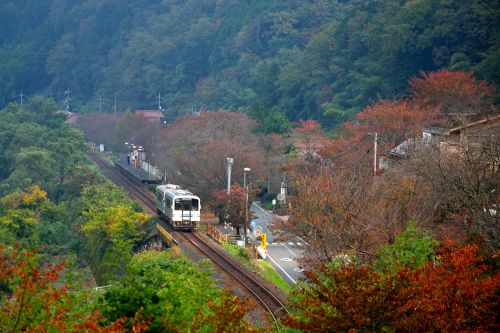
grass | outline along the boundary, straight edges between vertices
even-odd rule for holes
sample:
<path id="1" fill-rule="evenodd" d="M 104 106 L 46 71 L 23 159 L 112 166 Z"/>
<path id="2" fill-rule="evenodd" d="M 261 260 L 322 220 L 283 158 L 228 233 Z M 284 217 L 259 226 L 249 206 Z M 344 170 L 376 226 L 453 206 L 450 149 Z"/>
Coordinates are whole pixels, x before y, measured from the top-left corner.
<path id="1" fill-rule="evenodd" d="M 261 205 L 264 209 L 269 210 L 273 210 L 274 206 L 272 203 L 272 201 L 263 201 L 262 203 L 261 201 Z"/>
<path id="2" fill-rule="evenodd" d="M 222 246 L 231 256 L 236 258 L 243 262 L 247 267 L 250 263 L 249 259 L 248 254 L 245 249 L 239 246 L 233 244 L 227 243 L 223 243 Z"/>
<path id="3" fill-rule="evenodd" d="M 101 158 L 101 159 L 105 160 L 108 164 L 113 165 L 117 159 L 117 158 L 113 156 L 106 152 L 104 152 L 96 151 L 96 152 Z"/>
<path id="4" fill-rule="evenodd" d="M 288 293 L 290 293 L 294 288 L 284 280 L 269 262 L 260 259 L 259 258 L 258 263 L 260 270 L 260 275 L 267 280 L 271 282 L 281 289 L 282 290 Z"/>
<path id="5" fill-rule="evenodd" d="M 198 227 L 198 231 L 202 232 L 203 233 L 207 233 L 207 231 L 208 229 L 206 224 L 201 222 L 200 222 Z"/>
<path id="6" fill-rule="evenodd" d="M 249 253 L 243 248 L 239 246 L 227 243 L 222 244 L 222 246 L 231 256 L 236 258 L 242 262 L 245 266 L 251 269 L 257 273 L 262 277 L 268 281 L 272 283 L 282 290 L 288 293 L 293 290 L 293 286 L 289 285 L 279 274 L 274 268 L 271 264 L 261 259 L 258 260 L 258 265 L 255 265 L 250 259 Z"/>

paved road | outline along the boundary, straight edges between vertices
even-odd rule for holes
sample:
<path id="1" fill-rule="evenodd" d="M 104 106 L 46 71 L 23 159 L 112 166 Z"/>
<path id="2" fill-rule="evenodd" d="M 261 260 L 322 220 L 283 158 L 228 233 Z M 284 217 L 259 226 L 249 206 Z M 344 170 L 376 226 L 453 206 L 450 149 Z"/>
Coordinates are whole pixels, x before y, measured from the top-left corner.
<path id="1" fill-rule="evenodd" d="M 255 221 L 257 226 L 262 226 L 263 232 L 267 234 L 267 245 L 268 255 L 267 259 L 275 268 L 282 277 L 291 284 L 295 284 L 297 280 L 302 275 L 299 269 L 296 259 L 302 255 L 303 251 L 302 245 L 299 243 L 274 243 L 274 237 L 268 228 L 268 224 L 270 223 L 274 216 L 255 203 L 253 203 L 251 209 L 255 216 Z"/>

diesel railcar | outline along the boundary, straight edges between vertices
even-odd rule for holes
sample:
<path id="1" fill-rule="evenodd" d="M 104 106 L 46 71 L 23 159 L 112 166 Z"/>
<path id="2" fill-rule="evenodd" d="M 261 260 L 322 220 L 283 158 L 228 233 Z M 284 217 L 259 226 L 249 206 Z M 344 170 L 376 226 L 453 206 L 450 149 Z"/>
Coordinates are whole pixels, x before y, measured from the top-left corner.
<path id="1" fill-rule="evenodd" d="M 156 205 L 158 214 L 174 228 L 174 230 L 194 230 L 198 228 L 200 220 L 200 211 L 201 207 L 199 197 L 184 189 L 177 185 L 168 184 L 166 185 L 160 185 L 156 187 Z"/>

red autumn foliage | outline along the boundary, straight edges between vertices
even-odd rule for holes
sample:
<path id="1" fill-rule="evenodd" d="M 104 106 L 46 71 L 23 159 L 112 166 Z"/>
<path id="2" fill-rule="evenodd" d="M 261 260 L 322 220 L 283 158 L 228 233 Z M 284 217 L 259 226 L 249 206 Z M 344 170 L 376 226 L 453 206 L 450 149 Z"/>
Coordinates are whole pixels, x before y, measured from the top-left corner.
<path id="1" fill-rule="evenodd" d="M 243 226 L 245 219 L 245 206 L 246 202 L 245 197 L 246 195 L 245 188 L 236 183 L 231 186 L 231 191 L 230 195 L 227 194 L 227 190 L 217 190 L 212 192 L 212 199 L 209 204 L 217 215 L 218 215 L 221 222 L 223 221 L 225 216 L 228 216 L 227 222 L 236 228 L 239 226 Z M 249 220 L 250 218 L 250 206 L 255 198 L 256 190 L 252 188 L 251 184 L 249 184 L 249 195 L 248 204 Z"/>
<path id="2" fill-rule="evenodd" d="M 495 89 L 494 85 L 488 83 L 482 80 L 477 80 L 471 72 L 453 72 L 445 70 L 441 70 L 428 73 L 421 72 L 419 76 L 413 78 L 409 81 L 410 87 L 409 94 L 413 102 L 423 108 L 428 108 L 432 109 L 437 108 L 444 114 L 477 113 L 486 113 L 490 111 L 494 103 Z"/>
<path id="3" fill-rule="evenodd" d="M 415 137 L 420 135 L 422 127 L 436 122 L 439 118 L 439 114 L 438 109 L 427 109 L 423 108 L 418 105 L 405 100 L 400 101 L 396 100 L 380 100 L 365 109 L 354 117 L 359 120 L 346 123 L 341 127 L 346 136 L 337 138 L 326 143 L 322 152 L 323 156 L 343 161 L 347 164 L 359 158 L 373 145 L 372 140 L 367 133 L 377 132 L 380 139 L 379 150 L 379 154 L 384 154 L 391 148 L 411 137 Z"/>
<path id="4" fill-rule="evenodd" d="M 460 248 L 448 241 L 437 254 L 438 263 L 435 265 L 431 263 L 420 269 L 413 270 L 403 269 L 398 272 L 397 280 L 398 286 L 406 286 L 398 290 L 398 294 L 394 301 L 393 321 L 397 330 L 418 331 L 434 331 L 453 332 L 465 330 L 483 331 L 495 328 L 500 328 L 497 321 L 498 298 L 495 293 L 500 287 L 500 274 L 489 272 L 490 267 L 479 258 L 477 245 L 467 245 Z"/>
<path id="5" fill-rule="evenodd" d="M 102 143 L 105 144 L 107 150 L 113 139 L 113 133 L 115 132 L 117 124 L 119 120 L 118 116 L 105 113 L 90 113 L 78 115 L 77 127 L 83 131 L 85 135 L 85 139 L 92 141 L 98 144 Z"/>
<path id="6" fill-rule="evenodd" d="M 60 273 L 64 267 L 63 265 L 42 265 L 38 264 L 37 250 L 22 249 L 18 244 L 14 244 L 13 248 L 8 248 L 0 245 L 0 329 L 4 332 L 48 332 L 52 331 L 61 332 L 142 332 L 147 330 L 149 321 L 143 318 L 138 313 L 131 321 L 133 326 L 129 329 L 125 324 L 127 319 L 123 318 L 108 326 L 99 325 L 102 317 L 97 310 L 86 316 L 78 313 L 78 305 L 74 303 L 67 286 L 59 282 Z"/>
<path id="7" fill-rule="evenodd" d="M 203 201 L 207 201 L 212 191 L 226 186 L 227 178 L 225 172 L 227 165 L 227 158 L 231 156 L 234 160 L 232 171 L 232 180 L 241 183 L 243 179 L 244 167 L 250 167 L 252 180 L 259 180 L 263 172 L 263 163 L 264 159 L 258 144 L 258 138 L 252 131 L 256 123 L 241 113 L 222 111 L 202 113 L 199 117 L 189 117 L 176 119 L 172 124 L 161 131 L 161 139 L 155 147 L 153 163 L 165 172 L 165 176 L 169 182 L 183 186 L 202 198 Z"/>
<path id="8" fill-rule="evenodd" d="M 200 331 L 208 325 L 211 332 L 222 333 L 239 332 L 243 333 L 260 332 L 266 331 L 262 328 L 258 330 L 247 323 L 244 319 L 248 309 L 243 303 L 241 299 L 236 296 L 232 295 L 230 291 L 225 289 L 223 292 L 221 302 L 216 302 L 210 301 L 209 304 L 211 311 L 208 315 L 201 312 L 193 319 L 193 322 L 190 327 L 190 331 L 195 332 Z"/>
<path id="9" fill-rule="evenodd" d="M 452 72 L 445 70 L 422 74 L 409 80 L 410 88 L 406 98 L 399 100 L 380 100 L 355 115 L 356 120 L 344 123 L 341 128 L 344 135 L 327 142 L 321 152 L 322 156 L 338 160 L 338 165 L 343 165 L 357 160 L 370 148 L 371 140 L 367 140 L 367 132 L 377 132 L 380 139 L 379 154 L 384 154 L 390 149 L 411 137 L 419 137 L 423 127 L 453 121 L 464 121 L 463 117 L 458 117 L 455 115 L 476 115 L 489 112 L 493 109 L 495 94 L 495 87 L 485 81 L 477 80 L 472 73 L 458 72 Z"/>
<path id="10" fill-rule="evenodd" d="M 438 251 L 436 264 L 430 263 L 421 268 L 412 269 L 402 266 L 395 274 L 376 272 L 369 266 L 358 267 L 353 264 L 334 266 L 324 266 L 319 272 L 307 272 L 309 282 L 304 289 L 295 292 L 296 297 L 292 305 L 294 314 L 284 319 L 285 325 L 307 331 L 322 332 L 358 330 L 363 331 L 387 331 L 410 332 L 435 331 L 446 332 L 499 330 L 497 311 L 499 303 L 496 293 L 500 286 L 500 274 L 496 272 L 478 256 L 478 248 L 474 245 L 459 247 L 449 242 Z"/>
<path id="11" fill-rule="evenodd" d="M 298 126 L 292 131 L 296 141 L 295 145 L 300 154 L 307 160 L 312 161 L 316 157 L 319 150 L 323 147 L 323 143 L 325 140 L 325 136 L 320 124 L 314 120 L 302 120 L 298 122 Z"/>

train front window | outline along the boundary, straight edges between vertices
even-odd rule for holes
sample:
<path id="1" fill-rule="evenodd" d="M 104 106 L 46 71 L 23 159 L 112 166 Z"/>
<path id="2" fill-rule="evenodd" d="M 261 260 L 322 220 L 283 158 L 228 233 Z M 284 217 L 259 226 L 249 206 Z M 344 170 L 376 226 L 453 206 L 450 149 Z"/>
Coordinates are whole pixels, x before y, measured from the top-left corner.
<path id="1" fill-rule="evenodd" d="M 179 210 L 188 211 L 192 210 L 193 211 L 197 211 L 198 209 L 199 203 L 197 199 L 176 199 L 175 202 L 175 210 Z"/>

